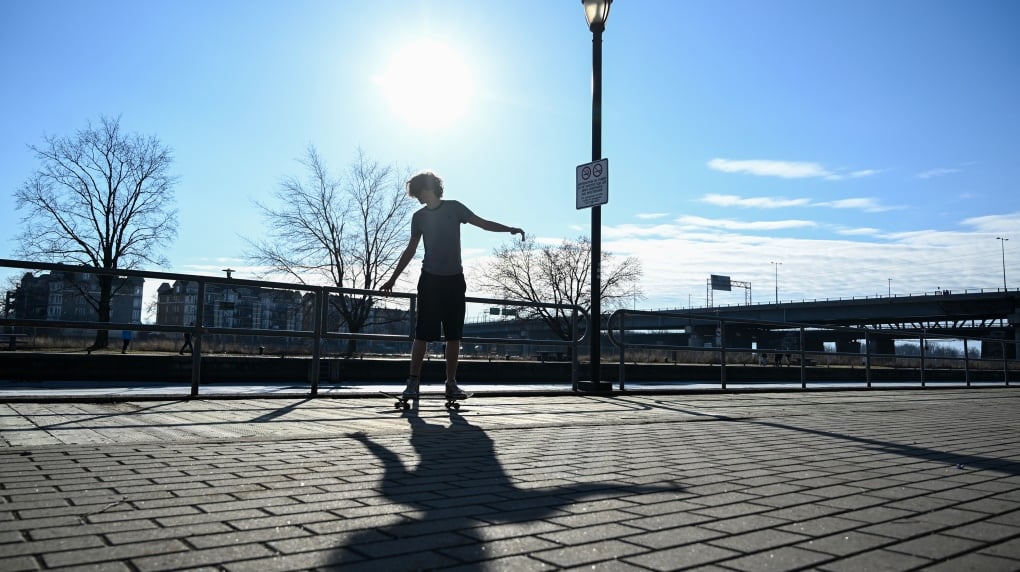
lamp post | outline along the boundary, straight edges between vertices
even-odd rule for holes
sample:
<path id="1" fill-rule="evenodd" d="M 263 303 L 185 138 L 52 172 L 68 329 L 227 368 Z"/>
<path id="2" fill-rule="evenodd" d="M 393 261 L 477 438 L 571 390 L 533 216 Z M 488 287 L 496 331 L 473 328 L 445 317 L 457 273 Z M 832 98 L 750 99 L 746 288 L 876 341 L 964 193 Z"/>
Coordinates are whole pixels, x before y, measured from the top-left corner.
<path id="1" fill-rule="evenodd" d="M 888 297 L 891 297 L 891 278 L 888 278 Z"/>
<path id="2" fill-rule="evenodd" d="M 1000 241 L 1002 256 L 1003 285 L 1004 292 L 1006 289 L 1007 291 L 1006 272 L 1004 252 L 1004 243 L 1010 239 L 1002 237 L 995 237 Z"/>
<path id="3" fill-rule="evenodd" d="M 781 262 L 771 261 L 770 264 L 774 265 L 775 271 L 775 302 L 777 305 L 779 301 L 778 298 L 778 271 L 779 267 L 784 263 Z"/>
<path id="4" fill-rule="evenodd" d="M 592 34 L 592 161 L 601 160 L 602 54 L 602 36 L 609 13 L 612 0 L 581 0 L 588 26 Z M 590 344 L 590 386 L 586 385 L 583 389 L 599 392 L 608 390 L 602 387 L 600 377 L 601 337 L 601 275 L 601 209 L 599 204 L 591 208 L 591 319 L 592 324 Z"/>

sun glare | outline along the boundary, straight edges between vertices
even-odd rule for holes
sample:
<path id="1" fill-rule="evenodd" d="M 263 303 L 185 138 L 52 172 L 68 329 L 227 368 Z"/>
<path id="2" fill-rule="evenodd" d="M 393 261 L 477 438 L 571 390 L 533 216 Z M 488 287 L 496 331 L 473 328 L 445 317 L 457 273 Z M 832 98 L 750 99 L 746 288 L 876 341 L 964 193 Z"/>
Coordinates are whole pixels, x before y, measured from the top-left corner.
<path id="1" fill-rule="evenodd" d="M 470 72 L 463 59 L 449 46 L 433 41 L 424 41 L 406 46 L 394 54 L 384 74 L 375 80 L 380 85 L 392 111 L 413 126 L 429 129 L 443 128 L 455 122 L 465 111 L 471 99 L 473 89 Z"/>

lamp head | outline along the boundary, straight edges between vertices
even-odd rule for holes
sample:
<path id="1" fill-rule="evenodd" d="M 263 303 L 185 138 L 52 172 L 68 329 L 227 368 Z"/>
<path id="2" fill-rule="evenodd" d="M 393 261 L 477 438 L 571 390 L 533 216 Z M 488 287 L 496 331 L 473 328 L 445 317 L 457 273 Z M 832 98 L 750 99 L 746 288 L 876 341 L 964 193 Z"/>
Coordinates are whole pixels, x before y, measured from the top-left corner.
<path id="1" fill-rule="evenodd" d="M 589 28 L 593 32 L 604 30 L 611 6 L 612 0 L 582 0 L 586 18 Z"/>

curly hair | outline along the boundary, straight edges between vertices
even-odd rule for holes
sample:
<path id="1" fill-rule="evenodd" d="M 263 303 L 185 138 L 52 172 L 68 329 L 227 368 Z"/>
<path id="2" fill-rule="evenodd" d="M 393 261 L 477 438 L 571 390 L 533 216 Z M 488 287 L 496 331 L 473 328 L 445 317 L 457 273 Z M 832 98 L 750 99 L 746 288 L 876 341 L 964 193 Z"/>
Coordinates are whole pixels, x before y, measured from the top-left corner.
<path id="1" fill-rule="evenodd" d="M 426 170 L 418 173 L 411 177 L 406 183 L 407 192 L 409 196 L 417 198 L 422 191 L 431 188 L 434 192 L 437 198 L 442 198 L 444 188 L 442 179 L 436 174 L 430 170 Z"/>

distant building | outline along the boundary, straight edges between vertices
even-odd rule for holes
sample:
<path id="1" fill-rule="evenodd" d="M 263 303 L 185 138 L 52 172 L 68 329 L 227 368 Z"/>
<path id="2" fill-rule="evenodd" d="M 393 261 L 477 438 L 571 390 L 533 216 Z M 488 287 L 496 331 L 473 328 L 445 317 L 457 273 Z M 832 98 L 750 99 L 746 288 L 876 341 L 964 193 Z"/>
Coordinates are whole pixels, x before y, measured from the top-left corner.
<path id="1" fill-rule="evenodd" d="M 9 304 L 12 318 L 62 321 L 98 321 L 97 308 L 100 291 L 99 279 L 96 275 L 86 272 L 52 272 L 36 276 L 27 272 L 22 278 L 14 292 Z M 110 321 L 121 323 L 141 323 L 143 294 L 142 296 L 143 278 L 118 277 L 113 280 L 112 291 Z"/>
<path id="2" fill-rule="evenodd" d="M 294 291 L 222 284 L 206 284 L 202 325 L 209 327 L 244 328 L 280 330 L 301 330 L 303 325 L 301 295 Z M 156 323 L 164 325 L 191 325 L 197 321 L 198 309 L 198 283 L 189 281 L 175 281 L 172 285 L 164 282 L 157 290 Z"/>

